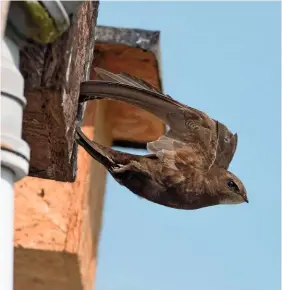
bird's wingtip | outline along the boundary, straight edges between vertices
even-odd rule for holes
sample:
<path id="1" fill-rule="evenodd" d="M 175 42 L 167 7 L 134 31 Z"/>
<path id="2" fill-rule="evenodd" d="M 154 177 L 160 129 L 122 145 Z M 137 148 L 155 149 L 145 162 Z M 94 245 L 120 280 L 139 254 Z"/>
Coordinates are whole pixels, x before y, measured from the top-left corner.
<path id="1" fill-rule="evenodd" d="M 96 67 L 95 66 L 94 71 L 97 72 L 102 69 L 98 67 Z"/>
<path id="2" fill-rule="evenodd" d="M 98 74 L 105 73 L 103 74 L 107 73 L 107 71 L 99 67 L 95 67 L 94 70 L 97 74 Z"/>
<path id="3" fill-rule="evenodd" d="M 81 128 L 79 125 L 76 125 L 75 128 L 75 140 L 77 141 L 81 139 L 83 137 L 80 135 L 83 135 Z"/>

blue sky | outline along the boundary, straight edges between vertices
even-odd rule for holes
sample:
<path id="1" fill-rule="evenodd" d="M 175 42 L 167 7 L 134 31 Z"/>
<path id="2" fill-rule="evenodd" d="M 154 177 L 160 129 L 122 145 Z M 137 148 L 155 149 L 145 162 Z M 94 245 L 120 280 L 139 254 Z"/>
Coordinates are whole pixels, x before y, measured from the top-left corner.
<path id="1" fill-rule="evenodd" d="M 101 2 L 99 12 L 98 23 L 104 25 L 155 30 L 161 30 L 161 48 L 163 83 L 165 92 L 181 102 L 206 112 L 212 117 L 222 122 L 239 135 L 238 147 L 230 169 L 243 180 L 248 191 L 250 203 L 232 206 L 228 205 L 217 206 L 193 211 L 181 211 L 159 206 L 137 197 L 108 176 L 103 228 L 100 243 L 96 290 L 255 290 L 280 290 L 280 148 L 281 144 L 280 125 L 280 3 L 258 3 L 150 2 Z M 146 151 L 128 151 L 142 154 Z"/>

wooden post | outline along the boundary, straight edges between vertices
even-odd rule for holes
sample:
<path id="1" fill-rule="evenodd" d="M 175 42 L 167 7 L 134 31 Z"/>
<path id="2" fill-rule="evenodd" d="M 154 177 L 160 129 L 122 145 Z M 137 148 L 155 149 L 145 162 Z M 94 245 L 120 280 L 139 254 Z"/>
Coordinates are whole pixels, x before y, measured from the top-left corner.
<path id="1" fill-rule="evenodd" d="M 28 177 L 16 184 L 15 217 L 15 290 L 29 289 L 40 290 L 46 289 L 59 290 L 69 289 L 78 290 L 92 290 L 96 264 L 96 254 L 102 216 L 106 170 L 94 160 L 80 147 L 78 151 L 78 167 L 77 178 L 74 183 L 68 183 Z M 102 144 L 110 146 L 112 138 L 109 119 L 107 113 L 107 102 L 101 102 L 97 105 L 94 101 L 88 103 L 86 109 L 82 129 L 88 137 Z"/>

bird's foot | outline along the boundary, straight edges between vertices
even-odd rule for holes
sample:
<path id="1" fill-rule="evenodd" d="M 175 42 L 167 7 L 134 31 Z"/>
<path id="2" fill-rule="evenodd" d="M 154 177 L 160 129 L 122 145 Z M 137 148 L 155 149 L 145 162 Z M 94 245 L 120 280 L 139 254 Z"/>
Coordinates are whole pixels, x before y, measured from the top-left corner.
<path id="1" fill-rule="evenodd" d="M 111 171 L 113 176 L 117 182 L 121 185 L 123 185 L 123 177 L 125 173 L 128 169 L 128 166 L 126 165 L 119 165 L 117 166 L 112 168 Z"/>
<path id="2" fill-rule="evenodd" d="M 128 166 L 126 165 L 119 165 L 119 167 L 114 167 L 112 170 L 113 173 L 116 174 L 120 174 L 126 172 L 128 170 Z"/>

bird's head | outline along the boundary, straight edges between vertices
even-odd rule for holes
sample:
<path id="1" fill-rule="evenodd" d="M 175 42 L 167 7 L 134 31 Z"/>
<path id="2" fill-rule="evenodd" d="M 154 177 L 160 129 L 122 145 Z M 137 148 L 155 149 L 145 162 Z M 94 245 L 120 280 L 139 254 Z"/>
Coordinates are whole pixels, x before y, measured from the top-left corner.
<path id="1" fill-rule="evenodd" d="M 222 204 L 237 204 L 241 203 L 246 202 L 248 203 L 248 199 L 247 194 L 245 187 L 239 178 L 237 177 L 232 173 L 224 169 L 219 169 L 219 171 L 215 175 L 217 180 L 216 181 L 216 190 L 219 196 L 219 203 Z"/>

